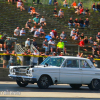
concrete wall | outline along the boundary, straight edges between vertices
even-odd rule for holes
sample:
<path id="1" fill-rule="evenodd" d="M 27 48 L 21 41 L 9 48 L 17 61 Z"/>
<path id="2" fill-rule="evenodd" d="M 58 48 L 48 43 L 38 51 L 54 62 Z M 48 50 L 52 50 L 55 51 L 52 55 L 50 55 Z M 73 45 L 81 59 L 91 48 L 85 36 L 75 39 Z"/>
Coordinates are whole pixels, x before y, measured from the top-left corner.
<path id="1" fill-rule="evenodd" d="M 0 68 L 0 81 L 14 81 L 8 77 L 9 71 L 9 69 L 7 68 Z"/>

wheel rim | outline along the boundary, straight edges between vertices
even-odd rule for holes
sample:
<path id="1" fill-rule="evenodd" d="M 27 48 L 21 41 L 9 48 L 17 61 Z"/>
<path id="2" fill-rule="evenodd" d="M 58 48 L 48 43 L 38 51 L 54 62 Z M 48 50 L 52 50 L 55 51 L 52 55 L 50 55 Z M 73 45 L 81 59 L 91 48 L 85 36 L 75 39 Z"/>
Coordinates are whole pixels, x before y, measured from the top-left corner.
<path id="1" fill-rule="evenodd" d="M 48 83 L 48 78 L 44 76 L 44 77 L 41 78 L 41 84 L 42 86 L 46 86 Z"/>
<path id="2" fill-rule="evenodd" d="M 100 88 L 100 84 L 99 79 L 98 81 L 97 79 L 93 81 L 93 87 L 96 89 Z"/>

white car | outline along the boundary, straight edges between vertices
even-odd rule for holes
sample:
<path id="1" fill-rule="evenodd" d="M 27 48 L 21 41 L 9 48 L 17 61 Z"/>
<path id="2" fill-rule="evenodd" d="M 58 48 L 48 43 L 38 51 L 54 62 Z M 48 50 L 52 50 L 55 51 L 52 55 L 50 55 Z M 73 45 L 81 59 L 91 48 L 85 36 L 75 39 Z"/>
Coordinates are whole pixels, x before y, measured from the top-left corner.
<path id="1" fill-rule="evenodd" d="M 24 87 L 28 85 L 28 83 L 37 83 L 38 87 L 44 89 L 48 88 L 50 85 L 57 84 L 70 84 L 71 87 L 75 89 L 81 88 L 82 84 L 88 85 L 89 89 L 95 90 L 99 90 L 100 88 L 100 69 L 94 67 L 94 66 L 90 60 L 85 58 L 76 57 L 68 56 L 53 56 L 51 57 L 47 57 L 40 65 L 32 67 L 28 66 L 10 66 L 9 70 L 10 74 L 8 76 L 13 79 L 15 79 L 17 83 L 20 87 Z"/>

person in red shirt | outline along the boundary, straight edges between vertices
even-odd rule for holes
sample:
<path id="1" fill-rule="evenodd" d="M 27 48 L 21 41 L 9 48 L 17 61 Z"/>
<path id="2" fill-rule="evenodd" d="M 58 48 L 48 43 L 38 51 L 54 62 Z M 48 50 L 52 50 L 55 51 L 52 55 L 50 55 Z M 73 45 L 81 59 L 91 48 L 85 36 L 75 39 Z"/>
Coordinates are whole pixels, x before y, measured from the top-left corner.
<path id="1" fill-rule="evenodd" d="M 82 40 L 79 42 L 80 47 L 84 47 L 84 39 L 80 39 Z"/>
<path id="2" fill-rule="evenodd" d="M 80 14 L 84 13 L 83 12 L 83 8 L 80 9 Z"/>

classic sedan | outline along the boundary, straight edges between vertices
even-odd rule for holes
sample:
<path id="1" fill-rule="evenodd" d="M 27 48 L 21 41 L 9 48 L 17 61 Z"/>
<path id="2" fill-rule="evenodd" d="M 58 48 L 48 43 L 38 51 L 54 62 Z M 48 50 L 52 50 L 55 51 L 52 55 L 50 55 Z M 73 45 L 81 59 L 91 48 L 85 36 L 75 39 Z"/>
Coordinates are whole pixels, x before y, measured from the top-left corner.
<path id="1" fill-rule="evenodd" d="M 89 59 L 77 57 L 67 56 L 50 56 L 52 57 L 48 57 L 39 65 L 33 66 L 35 67 L 29 66 L 10 66 L 9 70 L 10 74 L 8 76 L 13 79 L 16 80 L 17 84 L 21 87 L 24 87 L 28 85 L 28 83 L 33 83 L 31 84 L 37 83 L 38 87 L 42 89 L 46 89 L 47 88 L 51 85 L 56 84 L 70 84 L 71 87 L 75 89 L 77 89 L 81 87 L 83 83 L 84 84 L 86 85 L 92 90 L 99 90 L 100 88 L 100 69 L 96 68 L 95 67 L 91 61 Z"/>

